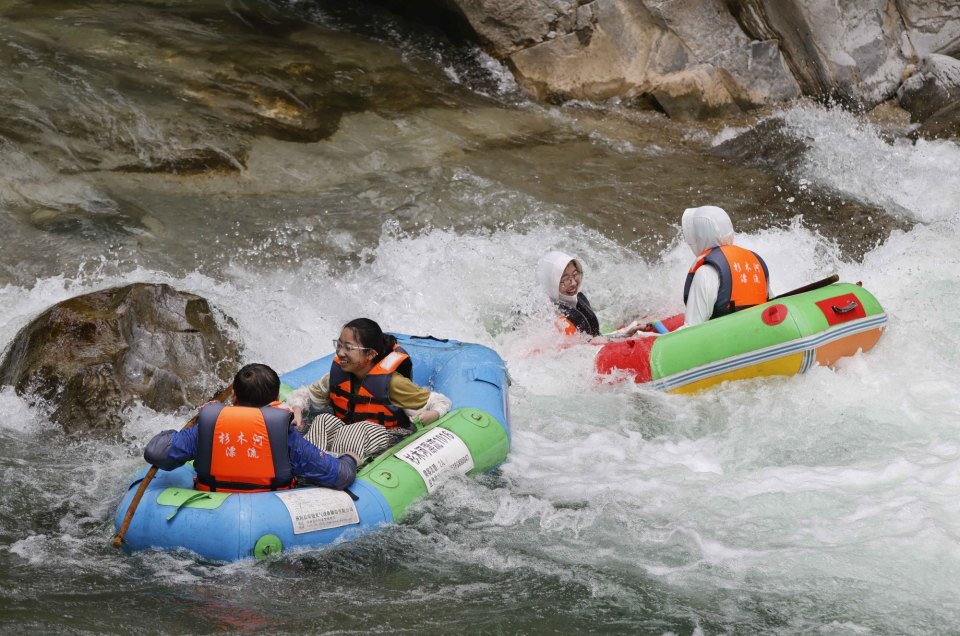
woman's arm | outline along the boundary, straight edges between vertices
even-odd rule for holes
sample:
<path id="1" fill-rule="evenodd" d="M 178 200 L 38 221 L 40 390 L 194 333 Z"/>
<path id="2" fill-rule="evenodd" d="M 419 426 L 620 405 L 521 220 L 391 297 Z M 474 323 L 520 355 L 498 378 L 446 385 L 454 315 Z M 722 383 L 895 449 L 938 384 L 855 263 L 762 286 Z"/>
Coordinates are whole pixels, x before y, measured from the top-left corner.
<path id="1" fill-rule="evenodd" d="M 287 404 L 293 412 L 295 425 L 299 427 L 303 426 L 303 412 L 318 412 L 330 406 L 329 393 L 329 374 L 325 374 L 320 380 L 310 385 L 298 388 L 292 392 L 287 400 Z"/>
<path id="2" fill-rule="evenodd" d="M 687 299 L 684 322 L 685 326 L 691 326 L 708 321 L 712 316 L 719 289 L 719 276 L 714 268 L 709 266 L 702 266 L 695 273 Z"/>
<path id="3" fill-rule="evenodd" d="M 412 419 L 418 419 L 422 425 L 430 424 L 448 413 L 452 405 L 451 400 L 443 394 L 431 391 L 427 402 L 423 408 L 412 412 L 408 410 L 407 413 Z"/>
<path id="4" fill-rule="evenodd" d="M 391 378 L 388 391 L 391 402 L 398 407 L 403 408 L 411 420 L 418 419 L 424 425 L 432 423 L 449 412 L 452 405 L 451 400 L 443 394 L 420 387 L 404 376 L 395 373 Z"/>

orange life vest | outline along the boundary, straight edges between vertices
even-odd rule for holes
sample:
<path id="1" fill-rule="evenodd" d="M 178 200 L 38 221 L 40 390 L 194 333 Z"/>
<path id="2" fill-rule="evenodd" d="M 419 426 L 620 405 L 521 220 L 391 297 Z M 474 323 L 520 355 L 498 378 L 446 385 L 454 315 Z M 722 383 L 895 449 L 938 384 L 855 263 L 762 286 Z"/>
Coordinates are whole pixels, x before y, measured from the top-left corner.
<path id="1" fill-rule="evenodd" d="M 686 305 L 695 272 L 705 264 L 714 267 L 718 272 L 720 284 L 711 319 L 767 302 L 768 298 L 768 269 L 762 258 L 752 251 L 733 245 L 712 248 L 703 252 L 688 272 L 685 284 L 683 299 Z"/>
<path id="2" fill-rule="evenodd" d="M 276 408 L 277 402 L 262 408 L 236 406 L 225 406 L 217 401 L 204 406 L 199 413 L 196 457 L 194 463 L 196 473 L 195 488 L 205 491 L 245 492 L 272 491 L 293 488 L 294 480 L 287 442 L 293 414 L 286 409 Z"/>
<path id="3" fill-rule="evenodd" d="M 335 415 L 348 424 L 366 420 L 375 422 L 389 428 L 398 426 L 410 427 L 409 419 L 402 409 L 392 404 L 389 398 L 389 386 L 390 378 L 409 357 L 403 349 L 396 345 L 393 350 L 377 363 L 357 385 L 355 378 L 341 368 L 338 356 L 334 358 L 331 366 L 330 379 L 330 399 Z"/>

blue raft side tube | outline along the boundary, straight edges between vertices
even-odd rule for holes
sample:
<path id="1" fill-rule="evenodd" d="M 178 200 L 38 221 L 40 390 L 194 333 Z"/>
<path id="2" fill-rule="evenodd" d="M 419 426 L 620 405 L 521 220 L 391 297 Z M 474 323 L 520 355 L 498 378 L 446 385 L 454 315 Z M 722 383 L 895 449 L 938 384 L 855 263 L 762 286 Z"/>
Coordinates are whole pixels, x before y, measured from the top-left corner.
<path id="1" fill-rule="evenodd" d="M 315 548 L 358 537 L 394 520 L 390 507 L 377 489 L 362 481 L 355 482 L 349 489 L 359 498 L 355 501 L 360 522 L 349 526 L 295 534 L 290 516 L 282 501 L 272 493 L 231 494 L 214 510 L 185 507 L 178 510 L 172 519 L 167 519 L 175 510 L 173 506 L 151 505 L 167 488 L 192 489 L 195 472 L 189 464 L 170 471 L 159 471 L 148 487 L 127 531 L 124 550 L 132 551 L 154 548 L 173 550 L 186 545 L 203 558 L 214 561 L 231 561 L 254 557 L 253 548 L 262 535 L 271 534 L 278 536 L 284 551 L 300 547 Z M 115 524 L 118 528 L 140 481 L 148 469 L 144 469 L 132 483 L 117 510 Z"/>

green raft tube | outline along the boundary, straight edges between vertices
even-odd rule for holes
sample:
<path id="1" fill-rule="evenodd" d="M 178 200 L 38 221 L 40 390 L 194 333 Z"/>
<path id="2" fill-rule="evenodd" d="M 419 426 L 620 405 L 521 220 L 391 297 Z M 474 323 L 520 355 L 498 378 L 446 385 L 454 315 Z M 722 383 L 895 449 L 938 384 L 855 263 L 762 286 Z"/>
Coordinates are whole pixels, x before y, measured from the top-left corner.
<path id="1" fill-rule="evenodd" d="M 888 317 L 873 295 L 858 284 L 834 283 L 811 291 L 779 297 L 767 303 L 697 325 L 657 336 L 650 336 L 605 344 L 599 351 L 595 361 L 597 371 L 602 374 L 624 373 L 639 383 L 648 383 L 657 388 L 672 393 L 694 393 L 723 382 L 757 377 L 803 373 L 815 364 L 830 366 L 843 357 L 870 350 L 879 340 Z"/>

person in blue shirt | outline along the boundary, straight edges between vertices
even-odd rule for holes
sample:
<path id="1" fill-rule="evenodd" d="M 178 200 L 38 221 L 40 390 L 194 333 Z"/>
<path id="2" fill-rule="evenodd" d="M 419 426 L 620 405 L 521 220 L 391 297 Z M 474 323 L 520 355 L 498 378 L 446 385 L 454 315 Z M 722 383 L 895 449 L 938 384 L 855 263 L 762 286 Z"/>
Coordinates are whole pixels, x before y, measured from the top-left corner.
<path id="1" fill-rule="evenodd" d="M 243 367 L 236 375 L 233 382 L 234 405 L 227 406 L 219 402 L 211 402 L 200 408 L 196 426 L 178 431 L 169 430 L 159 433 L 148 442 L 144 452 L 145 460 L 163 470 L 172 470 L 193 459 L 196 472 L 195 486 L 198 490 L 229 492 L 258 492 L 288 489 L 300 484 L 310 484 L 343 490 L 355 480 L 358 458 L 350 452 L 338 457 L 327 453 L 310 443 L 292 426 L 293 412 L 279 406 L 280 379 L 273 369 L 264 364 L 251 364 Z"/>

